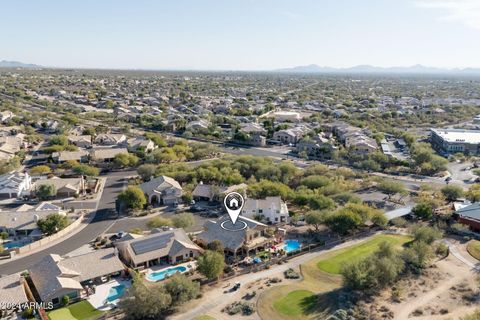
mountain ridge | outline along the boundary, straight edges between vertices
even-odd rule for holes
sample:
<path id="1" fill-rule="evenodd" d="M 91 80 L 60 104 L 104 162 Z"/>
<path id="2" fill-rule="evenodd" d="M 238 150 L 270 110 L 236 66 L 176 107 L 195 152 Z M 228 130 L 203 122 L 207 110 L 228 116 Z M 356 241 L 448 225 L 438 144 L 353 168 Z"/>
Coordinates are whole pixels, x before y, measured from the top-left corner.
<path id="1" fill-rule="evenodd" d="M 406 67 L 380 67 L 369 65 L 357 65 L 352 67 L 342 68 L 338 68 L 323 66 L 321 66 L 314 64 L 297 66 L 287 68 L 275 69 L 274 72 L 297 73 L 418 73 L 441 74 L 449 73 L 452 74 L 480 74 L 480 68 L 464 68 L 462 69 L 458 68 L 450 69 L 431 67 L 424 66 L 419 64 Z"/>

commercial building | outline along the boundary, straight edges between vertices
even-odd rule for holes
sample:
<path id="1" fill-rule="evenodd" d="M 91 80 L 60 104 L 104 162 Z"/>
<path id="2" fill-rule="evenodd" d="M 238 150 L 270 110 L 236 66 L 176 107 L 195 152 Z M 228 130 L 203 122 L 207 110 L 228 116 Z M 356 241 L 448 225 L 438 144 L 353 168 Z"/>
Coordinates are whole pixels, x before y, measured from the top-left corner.
<path id="1" fill-rule="evenodd" d="M 440 154 L 445 156 L 457 153 L 463 153 L 467 155 L 480 155 L 480 130 L 452 129 L 431 129 L 430 141 L 433 148 Z"/>

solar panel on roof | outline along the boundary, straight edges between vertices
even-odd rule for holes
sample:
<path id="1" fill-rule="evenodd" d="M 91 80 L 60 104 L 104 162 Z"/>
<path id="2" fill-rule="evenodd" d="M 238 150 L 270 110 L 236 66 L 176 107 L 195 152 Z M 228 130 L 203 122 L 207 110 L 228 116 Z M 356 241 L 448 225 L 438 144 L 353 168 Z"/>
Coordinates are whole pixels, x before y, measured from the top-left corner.
<path id="1" fill-rule="evenodd" d="M 173 233 L 174 232 L 162 235 L 139 241 L 133 242 L 131 246 L 133 250 L 137 255 L 152 251 L 158 250 L 166 247 L 171 240 L 172 236 L 173 238 Z"/>

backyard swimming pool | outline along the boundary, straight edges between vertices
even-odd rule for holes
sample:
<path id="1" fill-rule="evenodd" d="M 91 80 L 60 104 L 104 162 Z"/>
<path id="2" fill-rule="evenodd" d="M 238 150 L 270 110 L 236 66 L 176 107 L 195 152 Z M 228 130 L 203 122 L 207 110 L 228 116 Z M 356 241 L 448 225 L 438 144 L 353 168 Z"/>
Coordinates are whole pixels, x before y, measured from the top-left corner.
<path id="1" fill-rule="evenodd" d="M 293 251 L 300 249 L 301 245 L 301 243 L 297 240 L 285 240 L 285 244 L 284 249 L 287 253 Z"/>
<path id="2" fill-rule="evenodd" d="M 187 269 L 187 268 L 183 266 L 178 266 L 176 267 L 168 268 L 164 270 L 153 272 L 147 275 L 147 279 L 150 281 L 159 281 L 164 280 L 166 276 L 170 276 L 178 272 L 183 273 L 188 270 Z"/>
<path id="3" fill-rule="evenodd" d="M 110 288 L 109 293 L 107 297 L 107 300 L 110 302 L 114 301 L 122 297 L 125 291 L 125 285 L 123 284 L 121 284 Z"/>
<path id="4" fill-rule="evenodd" d="M 28 244 L 30 242 L 18 241 L 10 241 L 8 242 L 4 242 L 2 245 L 2 247 L 6 250 L 19 248 L 24 246 Z"/>

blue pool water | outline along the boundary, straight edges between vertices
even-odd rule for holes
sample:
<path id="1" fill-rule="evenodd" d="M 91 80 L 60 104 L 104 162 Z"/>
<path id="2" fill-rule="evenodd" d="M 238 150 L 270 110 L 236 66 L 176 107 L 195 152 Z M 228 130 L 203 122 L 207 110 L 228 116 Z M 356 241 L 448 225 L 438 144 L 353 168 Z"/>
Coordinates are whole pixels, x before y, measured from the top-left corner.
<path id="1" fill-rule="evenodd" d="M 2 244 L 2 247 L 6 250 L 18 248 L 22 247 L 28 244 L 28 242 L 14 241 L 9 241 L 11 242 L 6 242 Z"/>
<path id="2" fill-rule="evenodd" d="M 125 286 L 124 284 L 120 284 L 120 285 L 110 288 L 107 298 L 108 301 L 111 302 L 120 298 L 124 294 L 125 290 Z"/>
<path id="3" fill-rule="evenodd" d="M 285 240 L 285 244 L 284 249 L 287 253 L 293 251 L 300 249 L 301 245 L 299 241 L 297 240 Z"/>
<path id="4" fill-rule="evenodd" d="M 161 271 L 155 272 L 150 273 L 147 277 L 148 280 L 153 281 L 159 281 L 165 279 L 166 275 L 170 276 L 178 272 L 184 273 L 187 269 L 186 267 L 182 266 L 177 266 L 179 267 L 174 267 L 166 269 Z"/>

